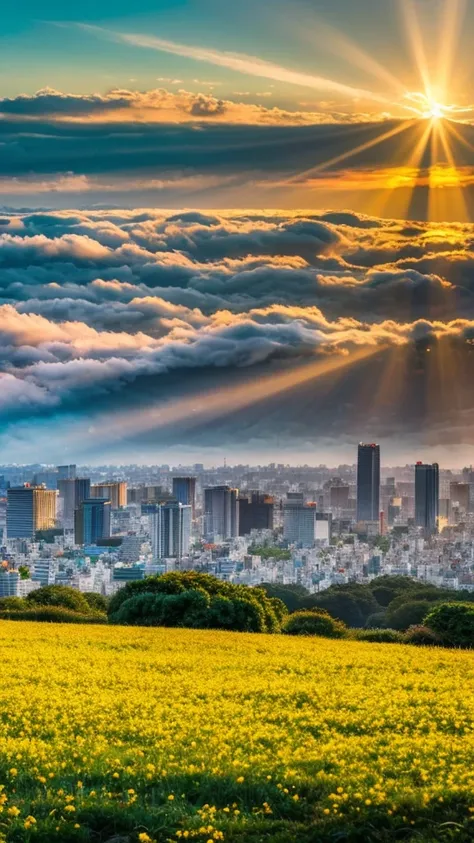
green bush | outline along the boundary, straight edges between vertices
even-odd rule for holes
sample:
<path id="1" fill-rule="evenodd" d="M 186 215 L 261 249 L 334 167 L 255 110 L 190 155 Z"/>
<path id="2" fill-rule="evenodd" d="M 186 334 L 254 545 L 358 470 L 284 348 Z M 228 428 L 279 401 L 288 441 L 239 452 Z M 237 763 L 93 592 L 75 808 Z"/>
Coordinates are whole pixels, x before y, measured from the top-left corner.
<path id="1" fill-rule="evenodd" d="M 289 616 L 284 623 L 282 630 L 285 634 L 294 635 L 320 636 L 331 638 L 343 638 L 347 636 L 348 632 L 347 627 L 340 621 L 333 618 L 325 610 L 319 609 L 317 610 L 305 610 L 296 612 Z"/>
<path id="2" fill-rule="evenodd" d="M 387 624 L 394 629 L 403 631 L 414 625 L 418 625 L 422 623 L 428 611 L 433 607 L 433 603 L 425 600 L 411 600 L 400 605 L 395 609 L 389 608 L 386 614 Z"/>
<path id="3" fill-rule="evenodd" d="M 369 616 L 366 621 L 365 628 L 368 629 L 381 629 L 387 627 L 387 621 L 385 612 L 379 611 Z"/>
<path id="4" fill-rule="evenodd" d="M 434 631 L 439 637 L 442 644 L 450 646 L 456 646 L 470 648 L 474 646 L 474 605 L 470 603 L 451 602 L 437 605 L 430 610 L 424 620 L 424 624 Z"/>
<path id="5" fill-rule="evenodd" d="M 403 643 L 404 637 L 402 633 L 395 629 L 383 628 L 378 629 L 374 628 L 372 629 L 356 630 L 354 633 L 354 638 L 359 641 L 364 641 L 376 643 Z"/>
<path id="6" fill-rule="evenodd" d="M 41 587 L 34 591 L 30 592 L 26 598 L 26 602 L 32 607 L 41 606 L 60 607 L 86 615 L 91 612 L 90 606 L 84 595 L 76 589 L 67 586 L 55 585 Z"/>
<path id="7" fill-rule="evenodd" d="M 0 619 L 5 620 L 32 621 L 44 622 L 65 623 L 92 624 L 102 624 L 107 623 L 107 616 L 104 614 L 91 613 L 87 614 L 78 613 L 59 606 L 33 606 L 23 610 L 0 611 Z"/>
<path id="8" fill-rule="evenodd" d="M 24 599 L 19 597 L 12 596 L 8 597 L 0 598 L 0 611 L 22 610 L 23 609 L 28 608 L 28 605 Z"/>
<path id="9" fill-rule="evenodd" d="M 331 587 L 322 593 L 312 596 L 304 601 L 304 609 L 324 609 L 333 617 L 339 620 L 348 626 L 356 628 L 363 627 L 368 617 L 380 608 L 370 591 L 366 587 L 359 584 L 349 584 L 343 587 Z"/>
<path id="10" fill-rule="evenodd" d="M 95 612 L 103 613 L 107 612 L 108 601 L 106 597 L 98 593 L 92 592 L 83 592 L 82 595 L 91 609 Z"/>
<path id="11" fill-rule="evenodd" d="M 405 643 L 421 646 L 440 646 L 440 638 L 433 630 L 426 626 L 422 625 L 412 625 L 406 632 L 404 636 Z"/>
<path id="12" fill-rule="evenodd" d="M 112 598 L 108 606 L 109 617 L 112 622 L 129 624 L 206 627 L 264 632 L 280 632 L 282 619 L 288 614 L 285 605 L 275 597 L 269 598 L 264 589 L 232 584 L 218 579 L 208 574 L 186 571 L 151 577 L 129 583 Z M 132 602 L 141 595 L 148 595 L 142 601 Z M 174 598 L 165 603 L 162 597 Z M 156 595 L 157 601 L 152 601 L 150 595 Z M 216 597 L 222 601 L 214 604 Z"/>

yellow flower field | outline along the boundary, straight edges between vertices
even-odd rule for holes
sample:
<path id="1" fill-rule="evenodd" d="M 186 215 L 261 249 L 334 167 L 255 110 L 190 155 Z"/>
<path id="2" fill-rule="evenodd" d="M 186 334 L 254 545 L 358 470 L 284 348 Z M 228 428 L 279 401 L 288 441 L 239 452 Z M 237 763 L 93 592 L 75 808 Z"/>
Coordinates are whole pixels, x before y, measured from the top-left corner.
<path id="1" fill-rule="evenodd" d="M 424 840 L 471 840 L 474 833 L 474 654 L 463 652 L 393 645 L 205 631 L 18 623 L 0 621 L 0 836 L 9 841 L 89 840 L 156 841 L 191 839 L 196 841 L 377 840 L 409 839 Z"/>

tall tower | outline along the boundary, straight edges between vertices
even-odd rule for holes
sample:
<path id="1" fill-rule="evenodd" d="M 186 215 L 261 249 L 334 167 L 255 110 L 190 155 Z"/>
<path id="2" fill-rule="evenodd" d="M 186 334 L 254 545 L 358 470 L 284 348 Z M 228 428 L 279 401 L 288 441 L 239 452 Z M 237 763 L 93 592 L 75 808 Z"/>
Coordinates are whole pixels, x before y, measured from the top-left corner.
<path id="1" fill-rule="evenodd" d="M 195 517 L 196 480 L 195 477 L 173 477 L 173 485 L 172 489 L 173 495 L 179 503 L 187 506 L 191 506 L 192 510 L 192 517 Z"/>
<path id="2" fill-rule="evenodd" d="M 210 538 L 229 539 L 239 535 L 239 505 L 238 490 L 228 486 L 207 487 L 204 492 L 205 535 Z"/>
<path id="3" fill-rule="evenodd" d="M 374 443 L 370 444 L 365 444 L 361 443 L 358 447 L 357 482 L 357 521 L 362 522 L 378 522 L 380 515 L 380 446 Z"/>
<path id="4" fill-rule="evenodd" d="M 75 543 L 83 545 L 94 544 L 98 541 L 96 540 L 110 537 L 111 509 L 111 504 L 110 500 L 106 499 L 93 498 L 93 499 L 84 500 L 75 512 Z"/>
<path id="5" fill-rule="evenodd" d="M 191 506 L 174 501 L 157 505 L 150 517 L 150 528 L 153 558 L 155 561 L 165 558 L 175 558 L 179 560 L 189 553 L 191 532 L 192 510 Z"/>
<path id="6" fill-rule="evenodd" d="M 31 486 L 27 484 L 21 487 L 7 489 L 7 538 L 34 538 L 37 531 L 50 529 L 56 526 L 56 513 L 57 491 L 47 489 L 43 486 Z"/>
<path id="7" fill-rule="evenodd" d="M 422 528 L 426 536 L 431 535 L 436 532 L 439 512 L 439 468 L 438 464 L 429 465 L 418 462 L 415 467 L 415 520 L 416 526 Z"/>

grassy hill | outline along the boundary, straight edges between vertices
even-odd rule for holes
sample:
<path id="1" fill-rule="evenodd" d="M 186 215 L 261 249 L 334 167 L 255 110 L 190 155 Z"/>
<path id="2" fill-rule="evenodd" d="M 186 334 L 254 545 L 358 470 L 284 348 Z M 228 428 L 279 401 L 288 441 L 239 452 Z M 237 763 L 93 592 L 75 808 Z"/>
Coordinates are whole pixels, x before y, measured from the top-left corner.
<path id="1" fill-rule="evenodd" d="M 470 652 L 208 631 L 17 623 L 0 621 L 0 838 L 9 841 L 110 841 L 116 843 L 193 840 L 197 843 L 220 840 L 243 843 L 299 841 L 472 840 L 474 833 L 474 655 Z"/>

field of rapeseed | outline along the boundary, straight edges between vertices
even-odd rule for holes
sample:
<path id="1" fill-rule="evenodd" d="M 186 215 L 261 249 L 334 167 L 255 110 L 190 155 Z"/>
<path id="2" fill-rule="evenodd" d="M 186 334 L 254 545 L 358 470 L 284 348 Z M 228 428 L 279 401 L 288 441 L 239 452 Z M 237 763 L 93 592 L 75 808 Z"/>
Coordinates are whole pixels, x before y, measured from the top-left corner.
<path id="1" fill-rule="evenodd" d="M 474 655 L 470 652 L 221 632 L 0 622 L 0 838 L 9 841 L 97 841 L 120 843 L 236 841 L 240 843 L 301 841 L 472 840 L 474 836 Z"/>

